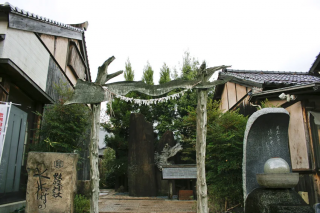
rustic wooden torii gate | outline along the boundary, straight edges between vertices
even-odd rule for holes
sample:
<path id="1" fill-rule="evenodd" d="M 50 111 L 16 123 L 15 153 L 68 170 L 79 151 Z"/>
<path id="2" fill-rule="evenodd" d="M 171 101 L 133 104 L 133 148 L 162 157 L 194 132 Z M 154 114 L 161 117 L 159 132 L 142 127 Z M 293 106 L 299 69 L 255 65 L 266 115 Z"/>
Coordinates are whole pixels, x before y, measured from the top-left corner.
<path id="1" fill-rule="evenodd" d="M 215 71 L 229 67 L 224 65 L 206 69 L 205 63 L 203 63 L 198 71 L 197 79 L 187 81 L 179 80 L 175 80 L 159 85 L 148 85 L 143 82 L 126 82 L 128 81 L 104 84 L 109 80 L 123 73 L 123 70 L 109 75 L 107 70 L 109 65 L 116 58 L 112 56 L 103 63 L 103 65 L 98 68 L 98 75 L 95 83 L 84 81 L 78 78 L 73 95 L 65 104 L 73 104 L 78 103 L 87 104 L 91 104 L 92 112 L 92 121 L 91 138 L 89 150 L 90 154 L 90 160 L 91 194 L 92 192 L 90 213 L 98 213 L 99 185 L 98 154 L 98 148 L 101 102 L 106 101 L 110 101 L 109 93 L 104 90 L 103 86 L 107 87 L 108 91 L 120 95 L 125 95 L 131 91 L 135 91 L 152 96 L 159 96 L 178 88 L 190 88 L 191 86 L 196 84 L 198 100 L 197 101 L 197 123 L 196 150 L 197 172 L 197 213 L 208 213 L 207 187 L 205 173 L 205 160 L 206 144 L 207 122 L 207 89 L 211 88 L 219 84 L 223 84 L 232 79 L 232 77 L 227 77 L 223 80 L 217 80 L 212 82 L 208 82 Z"/>

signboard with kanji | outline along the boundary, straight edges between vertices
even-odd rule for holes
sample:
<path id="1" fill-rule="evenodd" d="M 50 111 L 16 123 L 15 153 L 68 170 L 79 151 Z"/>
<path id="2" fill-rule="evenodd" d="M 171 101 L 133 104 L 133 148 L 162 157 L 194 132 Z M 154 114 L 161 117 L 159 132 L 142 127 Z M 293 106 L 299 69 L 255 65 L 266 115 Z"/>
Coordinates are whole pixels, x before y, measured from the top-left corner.
<path id="1" fill-rule="evenodd" d="M 78 158 L 77 154 L 65 153 L 34 152 L 29 152 L 27 165 L 28 177 L 26 203 L 27 201 L 26 212 L 31 213 L 44 212 L 42 213 L 51 212 L 73 212 L 73 204 L 74 194 L 76 187 L 76 166 Z"/>
<path id="2" fill-rule="evenodd" d="M 194 167 L 186 167 L 184 166 L 178 167 L 178 165 L 174 167 L 163 167 L 162 170 L 162 178 L 165 179 L 197 179 L 197 169 L 194 165 Z"/>

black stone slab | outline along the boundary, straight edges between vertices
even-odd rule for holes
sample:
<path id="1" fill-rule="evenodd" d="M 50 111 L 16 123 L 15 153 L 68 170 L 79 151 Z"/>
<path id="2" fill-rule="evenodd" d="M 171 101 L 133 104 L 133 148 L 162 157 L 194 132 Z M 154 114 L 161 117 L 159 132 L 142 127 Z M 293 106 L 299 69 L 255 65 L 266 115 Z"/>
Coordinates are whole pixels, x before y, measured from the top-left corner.
<path id="1" fill-rule="evenodd" d="M 256 188 L 260 187 L 257 182 L 255 174 L 264 173 L 264 165 L 267 160 L 274 157 L 279 157 L 285 159 L 291 168 L 291 163 L 289 150 L 288 137 L 289 114 L 284 108 L 265 108 L 252 114 L 247 123 L 244 139 L 243 162 L 243 180 L 244 200 L 248 195 L 248 194 Z"/>
<path id="2" fill-rule="evenodd" d="M 142 114 L 135 113 L 130 116 L 129 142 L 128 145 L 128 181 L 129 195 L 138 197 L 145 196 L 156 196 L 156 180 L 155 175 L 154 152 L 154 138 L 153 127 L 151 123 L 147 122 Z"/>
<path id="3" fill-rule="evenodd" d="M 314 211 L 312 207 L 307 205 L 298 193 L 291 189 L 265 189 L 259 188 L 254 190 L 249 194 L 245 203 L 245 213 L 313 213 Z"/>

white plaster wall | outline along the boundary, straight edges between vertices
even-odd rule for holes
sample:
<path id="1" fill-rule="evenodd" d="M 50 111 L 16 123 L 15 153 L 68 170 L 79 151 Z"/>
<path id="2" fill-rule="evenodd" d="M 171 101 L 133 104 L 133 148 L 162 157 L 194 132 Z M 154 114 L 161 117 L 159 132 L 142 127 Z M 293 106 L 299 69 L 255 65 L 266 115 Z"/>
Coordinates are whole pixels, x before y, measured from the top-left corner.
<path id="1" fill-rule="evenodd" d="M 43 91 L 45 91 L 48 71 L 49 61 L 50 56 L 48 52 L 33 32 L 29 32 L 25 31 L 8 28 L 7 31 L 5 40 L 3 50 L 1 57 L 10 59 L 30 77 Z"/>
<path id="2" fill-rule="evenodd" d="M 5 20 L 6 18 L 0 15 L 0 34 L 7 34 L 7 30 L 8 22 Z M 3 47 L 4 47 L 5 39 L 4 41 L 0 41 L 0 58 L 2 57 Z"/>

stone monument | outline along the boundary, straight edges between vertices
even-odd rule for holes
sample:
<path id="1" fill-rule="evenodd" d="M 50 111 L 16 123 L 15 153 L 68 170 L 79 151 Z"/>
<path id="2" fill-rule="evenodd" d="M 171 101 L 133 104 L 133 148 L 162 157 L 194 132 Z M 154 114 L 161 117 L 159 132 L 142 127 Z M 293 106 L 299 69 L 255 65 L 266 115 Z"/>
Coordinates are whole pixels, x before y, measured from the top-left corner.
<path id="1" fill-rule="evenodd" d="M 79 155 L 70 153 L 61 153 L 39 152 L 29 152 L 27 162 L 28 180 L 26 198 L 26 207 L 25 211 L 28 213 L 72 213 L 74 204 L 74 195 L 76 192 L 76 180 L 77 174 L 76 167 Z"/>
<path id="2" fill-rule="evenodd" d="M 143 196 L 156 196 L 157 191 L 156 186 L 155 170 L 154 157 L 154 138 L 153 127 L 151 123 L 147 122 L 142 114 L 136 113 L 132 113 L 130 117 L 129 143 L 128 146 L 128 183 L 129 195 L 132 196 L 142 197 Z"/>
<path id="3" fill-rule="evenodd" d="M 280 157 L 291 165 L 288 141 L 288 136 L 289 114 L 284 108 L 265 108 L 253 113 L 248 120 L 244 136 L 243 151 L 243 182 L 244 200 L 250 192 L 259 187 L 258 183 L 256 179 L 256 174 L 263 173 L 264 171 L 264 165 L 267 160 L 274 157 Z"/>
<path id="4" fill-rule="evenodd" d="M 291 165 L 288 141 L 289 114 L 285 109 L 279 108 L 265 108 L 254 113 L 248 120 L 244 138 L 243 173 L 243 184 L 245 207 L 245 213 L 301 213 L 299 212 L 309 213 L 313 212 L 312 207 L 308 206 L 297 192 L 292 189 L 299 181 L 299 173 L 291 173 Z"/>

